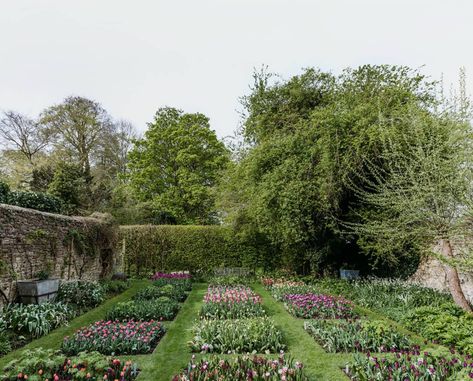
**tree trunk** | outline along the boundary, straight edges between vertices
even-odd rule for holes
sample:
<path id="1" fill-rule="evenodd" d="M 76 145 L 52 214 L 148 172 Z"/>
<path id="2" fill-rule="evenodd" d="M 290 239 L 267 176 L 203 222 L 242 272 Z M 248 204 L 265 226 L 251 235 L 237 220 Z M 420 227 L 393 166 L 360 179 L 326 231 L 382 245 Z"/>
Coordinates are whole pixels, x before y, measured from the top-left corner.
<path id="1" fill-rule="evenodd" d="M 452 267 L 448 264 L 444 264 L 446 273 L 449 289 L 454 300 L 456 304 L 466 311 L 471 312 L 473 311 L 471 307 L 462 290 L 458 272 L 456 268 Z M 440 243 L 443 256 L 449 259 L 453 259 L 453 252 L 451 242 L 447 239 L 442 239 Z"/>

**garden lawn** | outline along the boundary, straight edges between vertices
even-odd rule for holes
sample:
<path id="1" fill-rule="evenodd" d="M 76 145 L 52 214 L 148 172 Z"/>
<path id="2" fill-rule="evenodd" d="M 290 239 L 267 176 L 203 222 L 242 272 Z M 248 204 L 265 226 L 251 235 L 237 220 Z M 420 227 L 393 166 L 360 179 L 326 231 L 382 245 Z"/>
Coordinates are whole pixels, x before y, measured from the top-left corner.
<path id="1" fill-rule="evenodd" d="M 122 357 L 137 362 L 141 370 L 140 376 L 139 374 L 137 381 L 170 381 L 174 375 L 179 373 L 188 363 L 192 355 L 188 342 L 192 340 L 192 335 L 191 330 L 194 322 L 199 319 L 199 312 L 203 302 L 203 298 L 207 290 L 207 284 L 193 284 L 193 288 L 176 317 L 174 321 L 166 324 L 166 333 L 153 353 L 149 355 L 126 356 Z"/>
<path id="2" fill-rule="evenodd" d="M 105 318 L 106 313 L 117 303 L 131 299 L 138 291 L 150 283 L 148 280 L 138 280 L 132 282 L 131 286 L 127 290 L 120 294 L 107 300 L 99 306 L 76 318 L 69 322 L 67 326 L 60 327 L 54 330 L 47 335 L 32 341 L 25 346 L 0 358 L 0 370 L 2 370 L 4 366 L 12 360 L 18 358 L 21 352 L 26 349 L 32 349 L 40 347 L 47 349 L 60 349 L 64 339 L 64 337 L 73 335 L 74 332 L 80 328 Z"/>

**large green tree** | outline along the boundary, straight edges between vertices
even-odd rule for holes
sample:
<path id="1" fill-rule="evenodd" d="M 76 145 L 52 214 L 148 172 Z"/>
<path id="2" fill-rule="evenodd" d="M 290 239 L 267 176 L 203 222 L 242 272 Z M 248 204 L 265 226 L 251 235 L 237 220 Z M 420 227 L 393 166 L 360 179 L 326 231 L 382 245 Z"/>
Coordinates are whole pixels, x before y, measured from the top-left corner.
<path id="1" fill-rule="evenodd" d="M 243 98 L 245 117 L 243 121 L 242 135 L 247 144 L 239 154 L 234 169 L 222 183 L 223 204 L 236 228 L 243 230 L 252 229 L 265 235 L 276 248 L 297 268 L 304 271 L 319 271 L 328 263 L 339 264 L 346 261 L 354 261 L 360 251 L 355 237 L 348 238 L 341 232 L 340 221 L 349 219 L 357 205 L 357 200 L 350 184 L 364 168 L 365 158 L 376 160 L 380 149 L 381 139 L 387 132 L 380 120 L 387 118 L 394 119 L 405 114 L 411 106 L 427 110 L 435 104 L 432 86 L 420 73 L 404 67 L 366 65 L 356 69 L 348 69 L 338 76 L 311 69 L 286 81 L 275 80 L 265 73 L 257 73 L 251 94 Z M 396 129 L 404 126 L 393 122 L 392 137 L 396 139 Z"/>
<path id="2" fill-rule="evenodd" d="M 190 114 L 174 108 L 162 108 L 157 111 L 153 122 L 149 124 L 143 139 L 137 140 L 133 149 L 129 155 L 129 171 L 127 175 L 135 197 L 142 202 L 151 202 L 156 213 L 163 213 L 173 216 L 178 223 L 187 224 L 203 224 L 215 222 L 216 214 L 212 189 L 218 177 L 219 172 L 223 169 L 228 161 L 228 153 L 223 143 L 219 141 L 214 131 L 210 129 L 208 118 L 201 113 Z"/>

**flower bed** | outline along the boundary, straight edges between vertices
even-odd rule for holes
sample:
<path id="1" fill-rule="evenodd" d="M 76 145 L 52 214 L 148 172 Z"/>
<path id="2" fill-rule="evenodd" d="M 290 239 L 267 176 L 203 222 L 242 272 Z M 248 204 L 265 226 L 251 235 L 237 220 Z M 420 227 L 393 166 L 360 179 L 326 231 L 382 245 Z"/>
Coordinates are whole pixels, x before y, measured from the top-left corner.
<path id="1" fill-rule="evenodd" d="M 357 313 L 355 312 L 353 303 L 342 297 L 336 297 L 328 295 L 316 294 L 289 294 L 284 297 L 286 307 L 293 316 L 306 319 L 318 318 L 323 319 L 345 319 L 358 317 Z"/>
<path id="2" fill-rule="evenodd" d="M 184 273 L 180 272 L 176 273 L 170 273 L 156 272 L 151 278 L 155 286 L 159 287 L 170 284 L 175 285 L 179 285 L 187 291 L 191 290 L 192 286 L 190 273 Z"/>
<path id="3" fill-rule="evenodd" d="M 151 280 L 166 279 L 190 279 L 191 277 L 190 273 L 180 272 L 167 273 L 161 272 L 156 272 L 151 278 Z"/>
<path id="4" fill-rule="evenodd" d="M 256 381 L 307 381 L 308 379 L 304 374 L 303 365 L 285 357 L 282 352 L 277 359 L 269 359 L 259 356 L 239 356 L 233 359 L 221 359 L 217 357 L 213 357 L 209 359 L 203 359 L 197 362 L 194 357 L 183 372 L 173 377 L 172 381 L 186 381 L 197 380 L 220 381 L 245 381 L 249 380 Z"/>
<path id="5" fill-rule="evenodd" d="M 364 352 L 368 351 L 379 352 L 384 352 L 394 349 L 408 349 L 412 346 L 410 340 L 404 335 L 398 332 L 391 326 L 381 321 L 345 321 L 341 320 L 335 321 L 315 320 L 306 322 L 305 321 L 304 328 L 327 352 Z"/>
<path id="6" fill-rule="evenodd" d="M 116 321 L 115 320 L 121 321 L 128 320 L 158 320 L 156 321 L 165 320 L 169 321 L 173 320 L 180 308 L 179 303 L 173 300 L 168 300 L 150 299 L 152 300 L 129 301 L 116 304 L 112 309 L 107 312 L 106 320 Z"/>
<path id="7" fill-rule="evenodd" d="M 76 357 L 69 358 L 51 350 L 46 350 L 40 348 L 30 351 L 25 351 L 22 357 L 9 363 L 5 368 L 1 381 L 8 381 L 32 380 L 39 381 L 73 381 L 86 380 L 90 381 L 109 380 L 130 381 L 135 380 L 139 372 L 137 366 L 129 361 L 124 361 L 103 356 L 97 352 L 83 353 Z"/>
<path id="8" fill-rule="evenodd" d="M 261 303 L 261 297 L 252 291 L 249 287 L 243 286 L 209 286 L 206 294 L 204 297 L 204 303 L 200 311 L 201 318 L 218 319 L 236 319 L 250 317 L 264 316 L 265 312 Z"/>
<path id="9" fill-rule="evenodd" d="M 131 320 L 123 322 L 107 321 L 102 320 L 79 330 L 71 337 L 65 337 L 62 347 L 63 352 L 68 355 L 74 355 L 84 351 L 90 351 L 94 350 L 104 354 L 122 355 L 125 354 L 141 354 L 151 352 L 164 334 L 165 330 L 160 322 L 153 321 L 139 322 Z"/>
<path id="10" fill-rule="evenodd" d="M 162 286 L 158 286 L 152 285 L 145 288 L 139 291 L 132 299 L 141 301 L 146 300 L 156 299 L 164 297 L 178 301 L 184 301 L 187 296 L 186 288 L 184 284 L 179 284 L 171 285 L 173 284 L 169 284 Z"/>
<path id="11" fill-rule="evenodd" d="M 368 353 L 364 355 L 360 354 L 356 354 L 352 363 L 348 364 L 346 368 L 346 372 L 352 380 L 361 381 L 367 380 L 414 381 L 444 381 L 448 380 L 455 381 L 473 379 L 473 362 L 470 356 L 459 356 L 455 354 L 436 355 L 428 352 L 420 352 L 419 347 L 415 347 L 409 351 L 401 351 L 394 354 L 388 354 L 384 356 L 374 356 Z"/>
<path id="12" fill-rule="evenodd" d="M 276 327 L 273 321 L 266 317 L 261 318 L 228 320 L 203 320 L 195 324 L 193 328 L 193 339 L 189 344 L 193 352 L 241 353 L 246 353 L 250 352 L 259 353 L 275 353 L 285 349 L 285 346 L 282 334 Z"/>

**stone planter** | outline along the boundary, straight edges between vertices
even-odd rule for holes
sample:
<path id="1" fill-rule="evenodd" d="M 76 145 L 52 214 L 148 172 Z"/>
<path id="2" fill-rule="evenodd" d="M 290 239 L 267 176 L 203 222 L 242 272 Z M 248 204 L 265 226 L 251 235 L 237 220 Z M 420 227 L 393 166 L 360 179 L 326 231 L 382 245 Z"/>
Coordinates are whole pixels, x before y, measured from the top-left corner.
<path id="1" fill-rule="evenodd" d="M 17 282 L 18 295 L 21 303 L 28 304 L 41 304 L 48 301 L 52 299 L 56 296 L 58 290 L 59 284 L 59 279 L 51 279 L 41 280 L 33 279 L 31 280 L 22 280 Z"/>
<path id="2" fill-rule="evenodd" d="M 340 269 L 340 278 L 342 279 L 349 280 L 358 279 L 359 277 L 359 270 L 354 270 Z"/>

